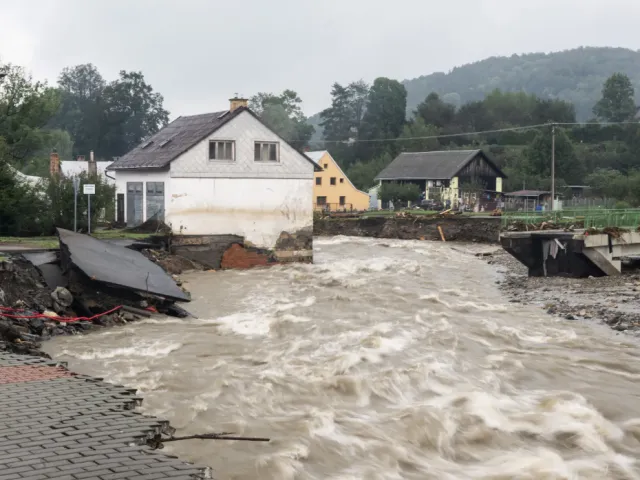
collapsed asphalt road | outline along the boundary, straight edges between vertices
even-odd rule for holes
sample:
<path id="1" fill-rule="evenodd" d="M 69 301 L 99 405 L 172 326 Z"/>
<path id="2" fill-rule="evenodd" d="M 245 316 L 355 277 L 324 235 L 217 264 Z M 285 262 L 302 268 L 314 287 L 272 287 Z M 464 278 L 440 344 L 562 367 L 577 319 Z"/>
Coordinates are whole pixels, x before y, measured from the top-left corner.
<path id="1" fill-rule="evenodd" d="M 5 255 L 0 258 L 0 350 L 43 356 L 38 343 L 53 336 L 75 334 L 106 326 L 124 323 L 159 313 L 181 317 L 190 316 L 175 302 L 188 302 L 191 296 L 180 287 L 174 278 L 140 252 L 118 245 L 59 228 L 60 250 Z"/>

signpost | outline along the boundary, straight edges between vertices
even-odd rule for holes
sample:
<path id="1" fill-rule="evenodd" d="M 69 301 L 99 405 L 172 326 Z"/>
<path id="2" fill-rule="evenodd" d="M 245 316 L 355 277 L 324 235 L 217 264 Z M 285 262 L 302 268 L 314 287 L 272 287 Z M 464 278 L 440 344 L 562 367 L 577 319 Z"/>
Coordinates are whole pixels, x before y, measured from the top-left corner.
<path id="1" fill-rule="evenodd" d="M 74 199 L 74 232 L 77 232 L 77 199 L 79 187 L 80 179 L 76 176 L 73 177 Z"/>
<path id="2" fill-rule="evenodd" d="M 91 195 L 95 195 L 95 184 L 84 184 L 83 187 L 83 193 L 87 195 L 88 205 L 88 211 L 87 209 L 88 217 L 88 234 L 90 234 L 91 230 L 91 224 L 90 226 L 91 218 L 91 211 L 90 213 L 91 205 Z"/>

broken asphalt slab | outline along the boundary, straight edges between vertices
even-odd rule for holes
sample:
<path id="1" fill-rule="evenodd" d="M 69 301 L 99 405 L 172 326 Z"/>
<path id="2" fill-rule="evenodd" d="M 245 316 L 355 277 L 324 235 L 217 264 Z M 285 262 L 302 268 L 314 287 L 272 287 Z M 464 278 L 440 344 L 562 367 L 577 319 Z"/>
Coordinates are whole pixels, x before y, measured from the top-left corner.
<path id="1" fill-rule="evenodd" d="M 102 241 L 86 235 L 59 228 L 57 229 L 60 241 L 61 261 L 64 269 L 72 265 L 76 267 L 91 279 L 97 281 L 114 286 L 129 288 L 138 292 L 158 295 L 174 301 L 190 301 L 189 295 L 179 288 L 173 279 L 159 266 L 149 260 L 145 256 L 138 252 L 122 246 Z"/>

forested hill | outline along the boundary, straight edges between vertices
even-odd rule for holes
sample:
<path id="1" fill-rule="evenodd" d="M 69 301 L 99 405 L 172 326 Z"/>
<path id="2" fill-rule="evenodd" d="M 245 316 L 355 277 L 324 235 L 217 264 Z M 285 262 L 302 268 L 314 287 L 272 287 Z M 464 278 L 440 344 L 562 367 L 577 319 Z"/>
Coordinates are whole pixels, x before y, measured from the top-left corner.
<path id="1" fill-rule="evenodd" d="M 583 121 L 593 117 L 592 108 L 601 96 L 602 86 L 606 79 L 615 72 L 622 72 L 629 76 L 635 88 L 637 98 L 640 103 L 640 52 L 622 48 L 592 47 L 581 48 L 545 54 L 538 53 L 491 58 L 454 68 L 450 73 L 435 73 L 402 82 L 407 90 L 407 109 L 409 113 L 432 92 L 438 93 L 444 100 L 457 106 L 472 101 L 482 100 L 487 94 L 496 89 L 504 91 L 523 91 L 534 94 L 543 99 L 556 98 L 574 103 L 578 120 Z"/>

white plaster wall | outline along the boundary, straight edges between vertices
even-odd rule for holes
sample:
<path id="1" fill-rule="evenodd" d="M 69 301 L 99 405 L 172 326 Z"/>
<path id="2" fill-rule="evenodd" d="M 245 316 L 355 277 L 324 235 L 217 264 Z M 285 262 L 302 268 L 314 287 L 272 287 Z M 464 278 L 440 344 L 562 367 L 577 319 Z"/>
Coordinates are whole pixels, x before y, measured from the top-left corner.
<path id="1" fill-rule="evenodd" d="M 146 189 L 146 182 L 164 182 L 165 189 L 164 201 L 165 199 L 165 212 L 167 212 L 170 203 L 171 179 L 168 171 L 146 171 L 142 170 L 136 171 L 127 171 L 120 170 L 110 173 L 116 177 L 116 194 L 121 193 L 125 194 L 125 207 L 124 212 L 126 221 L 127 213 L 126 202 L 127 182 L 143 182 L 143 219 L 147 220 Z"/>
<path id="2" fill-rule="evenodd" d="M 208 178 L 281 178 L 313 179 L 314 171 L 313 164 L 264 125 L 247 112 L 243 112 L 204 140 L 173 161 L 170 167 L 171 177 Z M 235 161 L 212 161 L 208 160 L 209 144 L 210 139 L 231 140 L 235 141 Z M 279 142 L 280 156 L 280 162 L 255 162 L 254 157 L 254 145 L 255 141 L 268 141 Z"/>
<path id="3" fill-rule="evenodd" d="M 167 209 L 166 222 L 171 225 L 174 232 L 188 235 L 211 234 L 234 234 L 242 236 L 256 246 L 263 248 L 273 248 L 281 232 L 285 231 L 292 233 L 306 227 L 312 228 L 313 218 L 312 206 L 313 186 L 311 171 L 309 179 L 212 178 L 171 178 L 171 196 Z"/>

